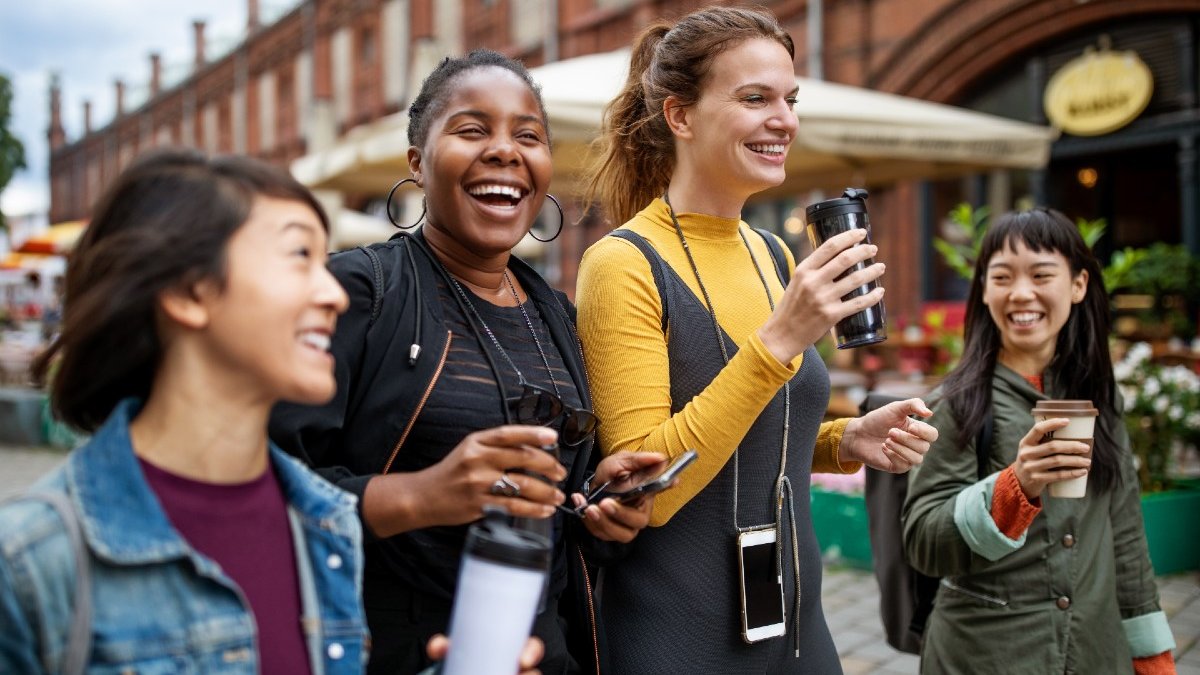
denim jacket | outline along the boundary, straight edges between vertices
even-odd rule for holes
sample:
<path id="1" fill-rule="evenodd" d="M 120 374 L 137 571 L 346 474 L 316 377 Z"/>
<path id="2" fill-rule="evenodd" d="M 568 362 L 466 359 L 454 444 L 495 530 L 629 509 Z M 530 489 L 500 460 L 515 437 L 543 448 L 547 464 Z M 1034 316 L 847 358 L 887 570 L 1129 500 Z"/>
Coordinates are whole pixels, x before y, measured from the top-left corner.
<path id="1" fill-rule="evenodd" d="M 71 453 L 65 463 L 31 489 L 66 493 L 78 516 L 90 563 L 92 606 L 92 647 L 87 670 L 92 673 L 258 673 L 255 623 L 244 595 L 216 563 L 192 549 L 174 528 L 144 478 L 131 447 L 128 423 L 141 404 L 125 399 L 87 444 Z M 273 446 L 269 456 L 286 498 L 296 551 L 305 637 L 314 674 L 361 673 L 369 640 L 361 602 L 362 544 L 354 497 L 334 487 Z M 74 605 L 74 557 L 63 523 L 51 507 L 37 500 L 19 500 L 0 508 L 0 673 L 50 673 L 60 671 Z"/>

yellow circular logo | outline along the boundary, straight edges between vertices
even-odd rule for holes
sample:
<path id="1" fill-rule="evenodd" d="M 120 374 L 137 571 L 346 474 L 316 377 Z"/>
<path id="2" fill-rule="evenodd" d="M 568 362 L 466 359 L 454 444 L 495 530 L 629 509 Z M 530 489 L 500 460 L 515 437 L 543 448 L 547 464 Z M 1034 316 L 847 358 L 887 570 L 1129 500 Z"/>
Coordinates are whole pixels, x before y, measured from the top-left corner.
<path id="1" fill-rule="evenodd" d="M 1094 51 L 1089 49 L 1081 56 L 1069 62 L 1054 74 L 1047 85 L 1044 97 L 1045 112 L 1053 125 L 1068 133 L 1081 136 L 1092 136 L 1106 134 L 1122 127 L 1137 118 L 1149 103 L 1153 90 L 1153 79 L 1150 70 L 1135 52 Z"/>

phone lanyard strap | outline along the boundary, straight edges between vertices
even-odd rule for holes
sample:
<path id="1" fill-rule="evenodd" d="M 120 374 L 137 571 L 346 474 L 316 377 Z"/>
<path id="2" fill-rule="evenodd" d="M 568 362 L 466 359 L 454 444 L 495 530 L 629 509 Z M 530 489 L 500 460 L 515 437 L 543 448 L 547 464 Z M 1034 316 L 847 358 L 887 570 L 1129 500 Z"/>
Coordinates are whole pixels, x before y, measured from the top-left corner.
<path id="1" fill-rule="evenodd" d="M 673 224 L 700 290 L 713 327 L 717 343 L 721 352 L 724 364 L 728 365 L 730 359 L 711 298 L 702 279 L 690 248 L 669 198 L 668 193 L 664 192 L 663 199 L 667 206 Z M 790 381 L 782 387 L 784 394 L 784 412 L 779 471 L 776 480 L 777 487 L 775 496 L 776 506 L 775 524 L 778 525 L 780 512 L 782 505 L 778 489 L 778 482 L 785 477 L 788 435 L 790 424 Z M 753 266 L 758 275 L 764 289 L 770 309 L 774 313 L 775 304 L 764 274 L 739 224 L 738 232 L 749 255 Z M 735 531 L 741 533 L 755 528 L 743 528 L 739 526 L 738 518 L 739 448 L 735 448 L 733 455 L 735 472 L 733 506 L 733 518 Z"/>
<path id="2" fill-rule="evenodd" d="M 787 476 L 781 476 L 776 485 L 776 491 L 778 506 L 776 521 L 777 561 L 777 571 L 782 582 L 783 531 L 782 512 L 783 500 L 787 500 L 791 539 L 792 567 L 795 601 L 795 612 L 799 614 L 801 597 L 799 547 L 797 535 L 797 526 L 794 507 L 794 492 L 790 480 Z M 800 658 L 800 638 L 798 628 L 798 621 L 793 621 L 791 628 L 794 636 L 795 658 Z"/>
<path id="3" fill-rule="evenodd" d="M 779 470 L 775 483 L 774 497 L 775 507 L 774 527 L 776 531 L 776 567 L 777 577 L 782 584 L 783 566 L 783 547 L 784 543 L 782 510 L 786 498 L 791 531 L 792 569 L 796 597 L 795 612 L 799 613 L 801 592 L 798 543 L 794 504 L 794 492 L 786 473 L 787 454 L 790 425 L 790 381 L 782 385 L 784 404 Z M 669 198 L 668 192 L 664 192 L 663 199 L 667 206 L 672 222 L 692 270 L 709 314 L 724 363 L 728 365 L 730 359 L 711 298 L 703 282 L 690 248 Z M 765 292 L 770 309 L 775 312 L 775 303 L 765 276 L 740 225 L 738 231 Z M 739 448 L 734 448 L 734 463 L 733 518 L 735 530 L 740 533 L 758 528 L 753 527 L 741 528 L 738 521 L 739 454 Z M 798 622 L 793 622 L 796 646 L 796 657 L 799 658 L 799 645 Z"/>

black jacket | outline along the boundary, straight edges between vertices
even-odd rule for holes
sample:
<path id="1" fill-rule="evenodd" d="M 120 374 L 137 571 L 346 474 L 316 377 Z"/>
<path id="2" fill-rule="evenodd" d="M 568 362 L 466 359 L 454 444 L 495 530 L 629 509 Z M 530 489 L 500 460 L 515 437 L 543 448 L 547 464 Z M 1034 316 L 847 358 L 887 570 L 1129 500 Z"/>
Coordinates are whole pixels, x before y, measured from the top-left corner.
<path id="1" fill-rule="evenodd" d="M 332 401 L 322 406 L 278 405 L 271 416 L 270 437 L 284 450 L 300 458 L 333 483 L 361 499 L 368 480 L 390 469 L 435 382 L 448 355 L 449 335 L 436 289 L 440 270 L 420 234 L 401 234 L 386 242 L 361 248 L 338 253 L 330 257 L 329 267 L 350 297 L 349 309 L 339 318 L 332 345 L 337 391 Z M 566 565 L 567 587 L 559 600 L 559 612 L 565 621 L 570 652 L 586 673 L 602 673 L 603 640 L 593 599 L 594 559 L 612 556 L 612 546 L 594 539 L 579 522 L 568 522 L 556 566 Z M 514 257 L 508 263 L 541 315 L 587 410 L 592 407 L 580 345 L 575 329 L 575 310 L 564 294 L 551 288 L 532 267 Z M 592 441 L 586 441 L 568 467 L 567 492 L 580 491 L 600 459 Z"/>

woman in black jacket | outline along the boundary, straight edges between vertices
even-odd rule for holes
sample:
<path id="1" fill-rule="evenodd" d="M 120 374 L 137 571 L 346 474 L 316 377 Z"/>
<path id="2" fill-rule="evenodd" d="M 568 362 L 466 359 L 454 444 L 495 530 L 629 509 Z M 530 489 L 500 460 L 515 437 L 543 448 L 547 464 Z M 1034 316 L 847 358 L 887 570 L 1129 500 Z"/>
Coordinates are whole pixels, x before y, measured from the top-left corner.
<path id="1" fill-rule="evenodd" d="M 493 52 L 478 51 L 459 59 L 445 59 L 424 83 L 409 112 L 409 166 L 416 185 L 424 190 L 426 207 L 421 230 L 396 235 L 391 241 L 333 256 L 329 265 L 351 298 L 332 343 L 339 392 L 330 404 L 320 407 L 280 406 L 273 417 L 272 438 L 358 497 L 367 533 L 364 603 L 374 643 L 368 672 L 414 672 L 427 664 L 423 646 L 431 635 L 446 630 L 467 523 L 479 518 L 485 505 L 498 504 L 531 526 L 548 529 L 556 548 L 546 606 L 535 621 L 534 633 L 546 643 L 542 672 L 598 671 L 601 651 L 586 562 L 600 553 L 600 540 L 627 542 L 647 523 L 651 500 L 629 507 L 610 499 L 586 509 L 582 520 L 556 510 L 567 494 L 585 490 L 590 473 L 595 484 L 656 468 L 663 458 L 622 452 L 601 461 L 593 446 L 595 424 L 570 302 L 510 251 L 529 231 L 543 204 L 551 174 L 548 126 L 539 91 L 522 65 Z M 580 592 L 564 594 L 569 579 Z"/>

